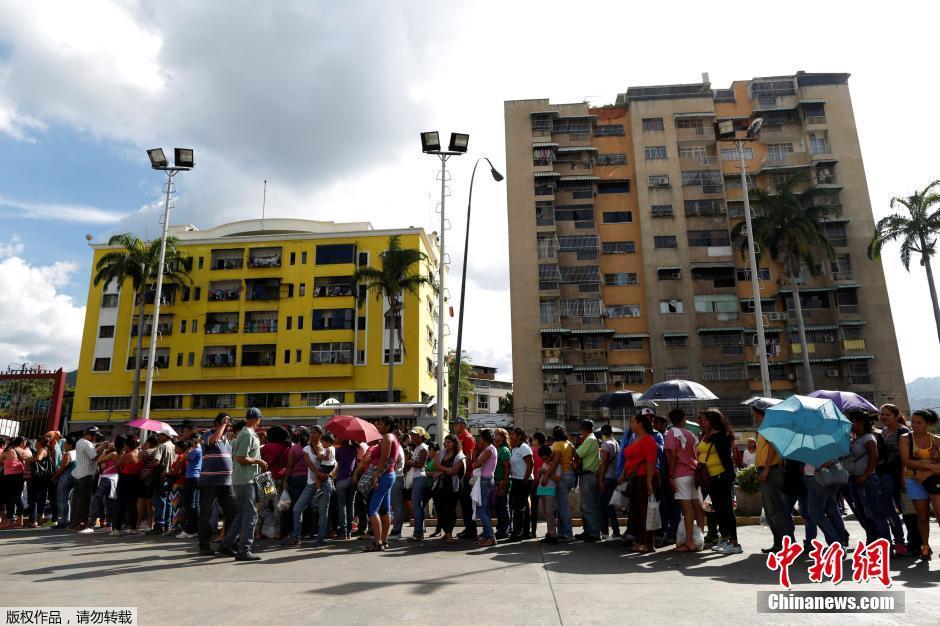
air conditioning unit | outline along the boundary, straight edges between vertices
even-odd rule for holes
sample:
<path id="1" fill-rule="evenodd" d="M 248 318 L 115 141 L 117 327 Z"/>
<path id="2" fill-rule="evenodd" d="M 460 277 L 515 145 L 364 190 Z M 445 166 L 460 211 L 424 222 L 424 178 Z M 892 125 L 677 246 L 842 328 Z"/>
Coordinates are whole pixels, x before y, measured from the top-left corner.
<path id="1" fill-rule="evenodd" d="M 827 343 L 831 343 L 835 341 L 835 339 L 834 335 L 829 334 L 824 336 L 824 342 Z"/>
<path id="2" fill-rule="evenodd" d="M 837 369 L 827 369 L 826 372 L 826 376 L 830 378 L 838 378 L 839 376 L 839 370 Z"/>
<path id="3" fill-rule="evenodd" d="M 789 317 L 787 312 L 770 312 L 768 315 L 770 321 L 787 321 Z"/>

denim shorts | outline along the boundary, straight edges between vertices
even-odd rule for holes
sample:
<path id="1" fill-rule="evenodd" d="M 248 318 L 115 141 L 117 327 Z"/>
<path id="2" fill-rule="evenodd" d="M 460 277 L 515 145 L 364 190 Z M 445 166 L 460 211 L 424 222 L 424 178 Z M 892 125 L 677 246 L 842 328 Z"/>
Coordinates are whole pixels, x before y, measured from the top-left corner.
<path id="1" fill-rule="evenodd" d="M 369 502 L 368 515 L 371 517 L 379 514 L 379 511 L 383 504 L 386 511 L 391 510 L 391 493 L 396 477 L 394 472 L 386 472 L 380 476 L 377 487 L 372 491 Z"/>
<path id="2" fill-rule="evenodd" d="M 914 479 L 909 477 L 905 478 L 905 489 L 909 498 L 913 501 L 918 500 L 929 500 L 929 495 L 923 485 Z"/>

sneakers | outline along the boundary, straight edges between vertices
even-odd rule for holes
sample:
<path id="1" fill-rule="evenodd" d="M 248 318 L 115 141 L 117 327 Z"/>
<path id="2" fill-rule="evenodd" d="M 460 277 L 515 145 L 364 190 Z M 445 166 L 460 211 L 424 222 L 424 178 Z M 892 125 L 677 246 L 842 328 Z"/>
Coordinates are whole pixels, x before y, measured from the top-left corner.
<path id="1" fill-rule="evenodd" d="M 729 542 L 722 540 L 716 544 L 711 547 L 711 551 L 720 552 L 729 545 Z"/>
<path id="2" fill-rule="evenodd" d="M 733 544 L 729 542 L 725 542 L 718 547 L 712 549 L 721 554 L 727 555 L 738 554 L 742 554 L 743 550 L 740 545 Z"/>
<path id="3" fill-rule="evenodd" d="M 78 534 L 82 534 L 85 535 L 90 534 L 94 534 L 94 529 L 90 527 L 86 527 L 78 531 Z"/>
<path id="4" fill-rule="evenodd" d="M 251 552 L 247 552 L 242 554 L 241 553 L 236 555 L 235 558 L 236 561 L 248 561 L 246 562 L 255 561 L 260 561 L 261 557 Z"/>
<path id="5" fill-rule="evenodd" d="M 189 533 L 185 531 L 182 532 L 176 535 L 177 540 L 178 539 L 183 539 L 181 540 L 189 539 L 197 537 L 197 533 Z"/>
<path id="6" fill-rule="evenodd" d="M 223 544 L 218 548 L 217 553 L 221 555 L 235 557 L 237 556 L 234 550 L 230 547 Z"/>

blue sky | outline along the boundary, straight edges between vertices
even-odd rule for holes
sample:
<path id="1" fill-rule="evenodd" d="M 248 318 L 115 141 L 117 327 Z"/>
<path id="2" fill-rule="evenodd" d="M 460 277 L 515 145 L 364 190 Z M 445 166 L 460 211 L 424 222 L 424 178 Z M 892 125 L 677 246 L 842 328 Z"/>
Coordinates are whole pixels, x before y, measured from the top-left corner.
<path id="1" fill-rule="evenodd" d="M 887 215 L 890 198 L 919 188 L 940 175 L 940 125 L 920 124 L 913 133 L 909 120 L 932 119 L 940 84 L 924 78 L 936 53 L 932 26 L 940 15 L 937 5 L 898 0 L 887 13 L 880 4 L 854 6 L 849 29 L 841 3 L 799 3 L 787 9 L 729 0 L 720 7 L 689 2 L 632 3 L 602 2 L 583 7 L 583 29 L 558 17 L 571 14 L 571 3 L 471 1 L 461 3 L 285 0 L 274 4 L 248 1 L 12 0 L 0 4 L 0 313 L 0 362 L 24 359 L 75 365 L 91 261 L 84 235 L 91 232 L 99 241 L 116 232 L 157 233 L 162 179 L 147 167 L 146 147 L 194 147 L 198 167 L 178 179 L 178 202 L 171 222 L 206 226 L 259 216 L 263 180 L 268 179 L 268 215 L 340 221 L 371 220 L 376 227 L 421 226 L 434 231 L 435 162 L 419 154 L 419 131 L 470 132 L 470 157 L 487 155 L 501 168 L 504 160 L 503 100 L 530 98 L 607 104 L 629 85 L 697 82 L 708 71 L 715 87 L 756 76 L 791 74 L 798 70 L 848 72 L 875 217 Z M 485 179 L 475 187 L 465 343 L 475 361 L 511 370 L 505 187 Z M 940 359 L 924 274 L 918 266 L 905 273 L 889 246 L 884 263 L 906 379 L 940 375 Z M 741 55 L 719 41 L 731 15 L 746 15 L 761 31 Z M 452 161 L 451 209 L 464 205 L 473 158 Z M 452 213 L 451 241 L 461 241 L 465 225 Z M 667 20 L 671 31 L 632 27 Z M 656 50 L 654 63 L 641 51 Z"/>

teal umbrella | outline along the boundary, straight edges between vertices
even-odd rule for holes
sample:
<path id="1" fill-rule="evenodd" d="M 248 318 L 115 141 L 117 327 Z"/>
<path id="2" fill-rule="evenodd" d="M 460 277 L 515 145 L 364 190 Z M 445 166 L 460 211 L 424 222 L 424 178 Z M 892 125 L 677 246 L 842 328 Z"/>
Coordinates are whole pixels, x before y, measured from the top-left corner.
<path id="1" fill-rule="evenodd" d="M 783 458 L 808 463 L 816 467 L 849 453 L 851 423 L 839 410 L 831 400 L 795 395 L 782 402 L 767 408 L 758 433 L 774 446 Z"/>

